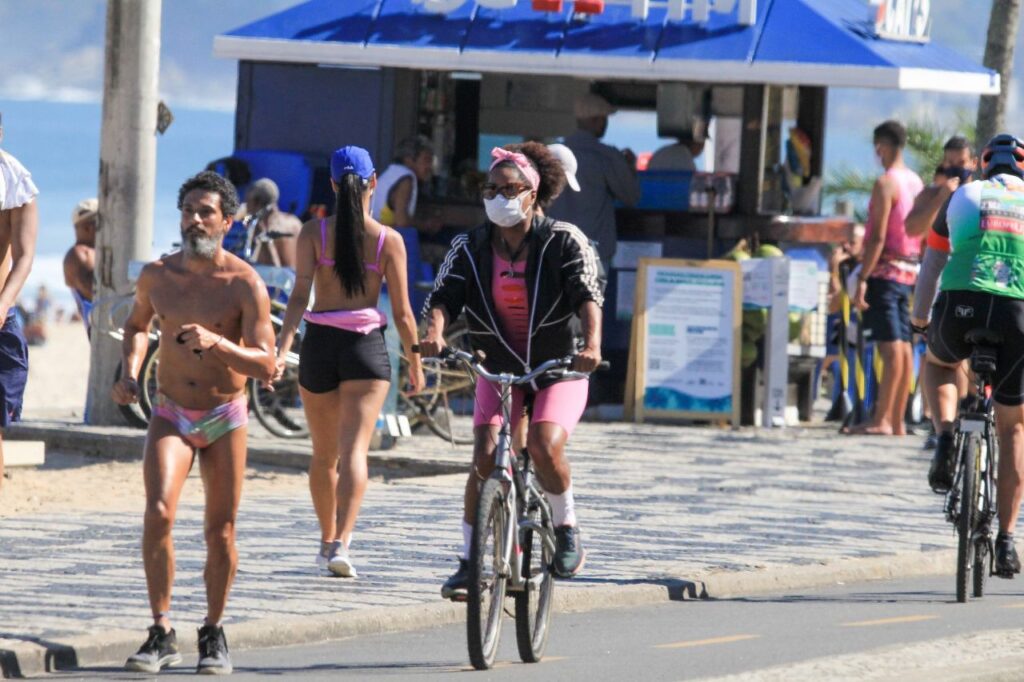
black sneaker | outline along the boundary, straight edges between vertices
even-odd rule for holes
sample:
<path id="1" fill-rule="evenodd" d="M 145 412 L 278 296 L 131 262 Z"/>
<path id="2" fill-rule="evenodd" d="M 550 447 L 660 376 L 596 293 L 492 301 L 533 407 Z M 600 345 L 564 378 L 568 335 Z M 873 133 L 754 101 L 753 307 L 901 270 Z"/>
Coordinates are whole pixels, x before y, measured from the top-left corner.
<path id="1" fill-rule="evenodd" d="M 953 482 L 955 459 L 955 440 L 952 432 L 942 432 L 938 438 L 928 474 L 928 481 L 930 486 L 935 493 L 942 494 L 948 492 Z"/>
<path id="2" fill-rule="evenodd" d="M 468 561 L 464 559 L 459 559 L 459 566 L 456 572 L 447 579 L 442 586 L 441 591 L 442 597 L 454 601 L 465 601 L 467 597 L 469 579 L 468 572 Z"/>
<path id="3" fill-rule="evenodd" d="M 1021 569 L 1021 563 L 1015 548 L 1013 538 L 1002 533 L 996 537 L 995 550 L 995 573 L 999 576 L 1005 578 L 1013 578 L 1015 574 L 1020 573 Z"/>
<path id="4" fill-rule="evenodd" d="M 149 673 L 159 673 L 161 669 L 181 663 L 182 658 L 178 650 L 175 631 L 173 627 L 168 633 L 160 626 L 155 624 L 149 627 L 149 636 L 137 652 L 127 659 L 125 665 L 125 670 Z"/>
<path id="5" fill-rule="evenodd" d="M 557 577 L 565 579 L 572 578 L 580 571 L 584 564 L 586 554 L 581 545 L 579 528 L 571 526 L 560 526 L 555 529 L 556 548 L 553 563 L 554 572 Z"/>
<path id="6" fill-rule="evenodd" d="M 205 625 L 198 630 L 198 648 L 199 658 L 197 668 L 197 674 L 230 674 L 233 669 L 223 628 L 219 626 Z"/>

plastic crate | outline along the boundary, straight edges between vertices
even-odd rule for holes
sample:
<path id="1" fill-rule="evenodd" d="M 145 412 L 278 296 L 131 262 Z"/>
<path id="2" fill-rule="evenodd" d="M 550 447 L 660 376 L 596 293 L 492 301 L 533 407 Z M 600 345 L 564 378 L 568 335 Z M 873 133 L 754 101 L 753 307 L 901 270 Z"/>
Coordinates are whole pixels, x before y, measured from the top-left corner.
<path id="1" fill-rule="evenodd" d="M 663 210 L 686 211 L 689 206 L 690 183 L 694 174 L 690 171 L 645 171 L 638 174 L 641 191 L 641 199 L 636 208 L 652 210 Z"/>

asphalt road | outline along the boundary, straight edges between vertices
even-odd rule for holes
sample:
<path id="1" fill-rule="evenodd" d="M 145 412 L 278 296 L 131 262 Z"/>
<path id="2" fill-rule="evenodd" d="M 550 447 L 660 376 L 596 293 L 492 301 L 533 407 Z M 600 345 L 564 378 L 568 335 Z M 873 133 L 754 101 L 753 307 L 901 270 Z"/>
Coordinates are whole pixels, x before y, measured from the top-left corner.
<path id="1" fill-rule="evenodd" d="M 555 615 L 545 660 L 529 667 L 518 662 L 513 620 L 506 618 L 497 665 L 490 672 L 470 674 L 463 627 L 456 626 L 398 634 L 370 636 L 310 646 L 233 652 L 236 679 L 379 679 L 383 680 L 504 679 L 612 681 L 697 679 L 740 674 L 746 679 L 862 679 L 867 671 L 887 672 L 898 679 L 935 679 L 934 670 L 968 669 L 1003 655 L 1020 655 L 1024 637 L 1024 580 L 990 579 L 986 598 L 963 605 L 955 603 L 952 576 L 908 581 L 875 582 L 781 595 L 726 600 L 682 601 L 647 607 Z M 68 679 L 146 679 L 109 666 L 58 675 Z M 194 656 L 186 656 L 186 666 L 164 672 L 163 676 L 193 673 Z"/>

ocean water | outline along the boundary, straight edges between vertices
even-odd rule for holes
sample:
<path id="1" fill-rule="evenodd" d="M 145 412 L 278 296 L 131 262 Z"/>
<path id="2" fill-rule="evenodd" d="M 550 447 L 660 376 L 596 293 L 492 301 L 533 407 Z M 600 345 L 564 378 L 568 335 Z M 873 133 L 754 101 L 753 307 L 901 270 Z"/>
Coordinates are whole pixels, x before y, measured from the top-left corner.
<path id="1" fill-rule="evenodd" d="M 62 256 L 75 240 L 70 220 L 72 208 L 82 199 L 97 196 L 101 118 L 101 106 L 97 103 L 72 103 L 41 101 L 14 101 L 0 99 L 0 111 L 3 115 L 4 137 L 0 145 L 20 160 L 31 172 L 40 190 L 39 203 L 40 222 L 37 255 L 31 276 L 23 292 L 23 299 L 32 300 L 39 284 L 45 284 L 52 295 L 65 305 L 72 300 L 63 283 Z M 157 137 L 157 166 L 153 249 L 155 255 L 167 250 L 178 237 L 177 189 L 185 179 L 204 168 L 209 161 L 229 154 L 233 146 L 234 113 L 188 109 L 174 109 L 175 120 L 165 134 Z"/>

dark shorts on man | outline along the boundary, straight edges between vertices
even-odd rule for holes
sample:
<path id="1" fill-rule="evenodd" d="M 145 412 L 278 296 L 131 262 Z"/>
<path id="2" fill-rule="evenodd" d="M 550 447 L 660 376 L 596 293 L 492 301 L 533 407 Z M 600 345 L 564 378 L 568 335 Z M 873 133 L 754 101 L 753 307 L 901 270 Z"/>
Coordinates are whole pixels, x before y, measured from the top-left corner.
<path id="1" fill-rule="evenodd" d="M 933 308 L 927 347 L 938 360 L 952 364 L 971 357 L 972 347 L 966 340 L 967 333 L 978 328 L 990 329 L 1001 337 L 1002 342 L 997 351 L 996 373 L 993 377 L 994 398 L 998 403 L 1009 406 L 1024 405 L 1024 356 L 1020 353 L 1024 345 L 1024 300 L 973 291 L 944 291 L 939 294 Z"/>
<path id="2" fill-rule="evenodd" d="M 24 395 L 28 374 L 28 346 L 19 316 L 11 312 L 0 330 L 0 396 L 3 402 L 3 408 L 0 412 L 0 427 L 6 427 L 13 422 L 20 421 Z"/>
<path id="3" fill-rule="evenodd" d="M 325 393 L 336 389 L 343 381 L 362 380 L 378 380 L 391 381 L 391 366 L 385 342 L 384 326 L 366 334 L 313 323 L 307 322 L 301 348 L 299 370 L 299 383 L 305 389 L 314 393 Z"/>
<path id="4" fill-rule="evenodd" d="M 866 301 L 869 307 L 862 315 L 863 323 L 873 342 L 912 341 L 912 332 L 910 318 L 910 298 L 913 290 L 913 286 L 881 278 L 868 278 L 867 283 Z"/>

